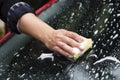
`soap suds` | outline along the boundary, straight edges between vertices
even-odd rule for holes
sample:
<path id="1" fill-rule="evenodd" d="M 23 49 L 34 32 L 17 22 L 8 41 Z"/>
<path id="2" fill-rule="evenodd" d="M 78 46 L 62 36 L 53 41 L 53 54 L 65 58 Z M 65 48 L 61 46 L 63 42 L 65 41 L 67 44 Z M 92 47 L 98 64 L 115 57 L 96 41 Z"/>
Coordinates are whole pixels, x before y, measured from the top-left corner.
<path id="1" fill-rule="evenodd" d="M 40 59 L 43 60 L 47 58 L 51 58 L 52 60 L 53 61 L 54 61 L 54 57 L 52 53 L 47 54 L 49 53 L 43 53 L 36 59 Z"/>
<path id="2" fill-rule="evenodd" d="M 108 60 L 114 61 L 118 63 L 120 63 L 120 61 L 116 58 L 111 56 L 107 56 L 107 57 L 101 59 L 93 63 L 94 65 L 102 62 Z"/>

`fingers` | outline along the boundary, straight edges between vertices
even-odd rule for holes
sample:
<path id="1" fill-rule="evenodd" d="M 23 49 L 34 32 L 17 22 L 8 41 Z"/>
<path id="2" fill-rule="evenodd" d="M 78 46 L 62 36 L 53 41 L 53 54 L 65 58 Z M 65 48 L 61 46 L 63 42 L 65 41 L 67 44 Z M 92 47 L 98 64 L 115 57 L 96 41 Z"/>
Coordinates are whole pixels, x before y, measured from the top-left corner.
<path id="1" fill-rule="evenodd" d="M 70 54 L 70 55 L 74 55 L 72 48 L 72 47 L 63 42 L 59 42 L 58 45 L 58 46 L 66 52 Z"/>
<path id="2" fill-rule="evenodd" d="M 80 49 L 82 52 L 83 49 L 84 48 L 80 46 L 80 43 L 84 41 L 84 37 L 79 35 L 76 33 L 69 31 L 64 31 L 65 35 L 64 33 L 64 37 L 62 34 L 62 36 L 58 36 L 63 40 L 61 41 L 72 47 L 76 47 Z"/>
<path id="3" fill-rule="evenodd" d="M 70 46 L 67 48 L 76 47 L 80 49 L 80 50 L 84 50 L 82 49 L 84 48 L 80 47 L 80 42 L 77 41 L 71 38 L 64 36 L 63 40 L 62 38 L 62 42 L 63 42 L 68 46 Z M 63 46 L 62 44 L 61 48 Z M 59 43 L 59 45 L 60 45 L 60 44 Z M 68 51 L 68 50 L 67 49 L 67 51 Z"/>
<path id="4" fill-rule="evenodd" d="M 65 51 L 59 47 L 55 46 L 57 47 L 54 47 L 54 50 L 60 53 L 64 56 L 69 56 L 69 53 L 66 51 Z"/>
<path id="5" fill-rule="evenodd" d="M 63 55 L 66 56 L 70 55 L 74 55 L 73 48 L 73 47 L 77 47 L 78 48 L 82 51 L 83 50 L 80 46 L 80 43 L 73 39 L 65 36 L 60 36 L 62 37 L 58 36 L 60 37 L 58 38 L 62 38 L 62 40 L 57 42 L 57 47 L 53 48 L 55 49 Z"/>
<path id="6" fill-rule="evenodd" d="M 69 31 L 67 31 L 69 32 L 65 35 L 71 38 L 80 43 L 84 40 L 84 37 L 79 35 L 76 33 Z"/>

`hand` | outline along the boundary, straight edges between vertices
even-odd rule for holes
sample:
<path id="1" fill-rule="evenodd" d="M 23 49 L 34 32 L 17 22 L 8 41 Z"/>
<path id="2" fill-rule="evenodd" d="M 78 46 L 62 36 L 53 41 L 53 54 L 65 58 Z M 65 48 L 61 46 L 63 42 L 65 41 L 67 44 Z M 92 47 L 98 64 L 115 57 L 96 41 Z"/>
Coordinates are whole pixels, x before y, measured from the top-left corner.
<path id="1" fill-rule="evenodd" d="M 50 37 L 45 39 L 47 40 L 44 40 L 44 43 L 50 50 L 59 52 L 61 54 L 65 56 L 71 55 L 75 54 L 73 53 L 73 49 L 71 48 L 76 47 L 80 49 L 80 50 L 84 50 L 80 47 L 80 43 L 83 41 L 83 37 L 79 35 L 76 33 L 62 29 L 57 29 L 59 30 L 54 30 L 50 35 L 49 33 L 47 37 Z"/>

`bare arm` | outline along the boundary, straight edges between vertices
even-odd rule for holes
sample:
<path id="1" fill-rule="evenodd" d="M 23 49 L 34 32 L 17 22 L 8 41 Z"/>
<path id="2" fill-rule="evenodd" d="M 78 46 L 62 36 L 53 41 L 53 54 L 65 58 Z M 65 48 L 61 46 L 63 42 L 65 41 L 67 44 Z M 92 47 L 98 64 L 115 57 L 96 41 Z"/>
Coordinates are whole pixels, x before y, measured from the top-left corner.
<path id="1" fill-rule="evenodd" d="M 37 18 L 34 14 L 30 13 L 28 13 L 24 15 L 19 19 L 19 25 L 18 25 L 21 32 L 25 33 L 32 36 L 33 37 L 41 41 L 51 50 L 56 51 L 60 53 L 65 56 L 72 55 L 73 55 L 73 52 L 72 47 L 76 47 L 82 50 L 82 47 L 81 49 L 79 43 L 83 41 L 82 37 L 83 39 L 83 37 L 73 32 L 62 29 L 54 30 L 56 29 L 54 29 L 50 26 L 41 20 Z"/>

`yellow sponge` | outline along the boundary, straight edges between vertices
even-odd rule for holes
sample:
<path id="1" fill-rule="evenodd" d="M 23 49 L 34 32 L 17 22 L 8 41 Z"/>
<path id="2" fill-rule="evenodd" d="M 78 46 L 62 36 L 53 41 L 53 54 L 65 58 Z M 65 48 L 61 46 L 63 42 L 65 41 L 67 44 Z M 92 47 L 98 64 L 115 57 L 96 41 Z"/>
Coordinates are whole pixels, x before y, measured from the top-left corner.
<path id="1" fill-rule="evenodd" d="M 80 51 L 78 48 L 74 47 L 73 48 L 74 55 L 72 57 L 71 55 L 67 57 L 72 59 L 75 60 L 76 60 L 84 54 L 88 49 L 92 47 L 92 44 L 93 42 L 91 38 L 87 39 L 88 38 L 84 38 L 84 40 L 81 44 L 80 42 L 80 45 L 83 49 L 83 51 Z"/>

